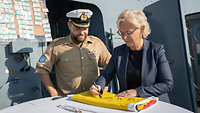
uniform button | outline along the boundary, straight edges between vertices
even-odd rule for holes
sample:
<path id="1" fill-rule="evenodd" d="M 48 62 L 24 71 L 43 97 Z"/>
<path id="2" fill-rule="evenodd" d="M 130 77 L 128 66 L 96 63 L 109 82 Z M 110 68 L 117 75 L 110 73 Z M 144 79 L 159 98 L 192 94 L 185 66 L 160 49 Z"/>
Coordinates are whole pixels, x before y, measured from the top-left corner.
<path id="1" fill-rule="evenodd" d="M 84 86 L 83 89 L 85 89 Z"/>
<path id="2" fill-rule="evenodd" d="M 68 61 L 68 59 L 65 60 Z"/>
<path id="3" fill-rule="evenodd" d="M 85 79 L 84 76 L 83 79 Z"/>
<path id="4" fill-rule="evenodd" d="M 83 57 L 80 58 L 83 59 Z"/>
<path id="5" fill-rule="evenodd" d="M 83 69 L 85 68 L 83 67 L 82 67 Z"/>

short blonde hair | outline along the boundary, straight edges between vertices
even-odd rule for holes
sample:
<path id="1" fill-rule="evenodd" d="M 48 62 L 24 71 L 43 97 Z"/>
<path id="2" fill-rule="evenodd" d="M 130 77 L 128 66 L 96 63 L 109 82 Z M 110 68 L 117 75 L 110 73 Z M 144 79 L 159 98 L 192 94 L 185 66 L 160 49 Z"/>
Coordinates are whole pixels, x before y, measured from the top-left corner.
<path id="1" fill-rule="evenodd" d="M 147 37 L 151 32 L 151 30 L 148 21 L 147 23 L 147 18 L 143 12 L 138 10 L 126 10 L 122 12 L 119 16 L 117 22 L 117 26 L 119 30 L 120 26 L 119 26 L 122 21 L 124 22 L 128 22 L 132 24 L 134 26 L 138 28 L 142 27 L 143 26 L 144 26 L 144 30 L 143 35 L 144 38 L 148 38 Z"/>

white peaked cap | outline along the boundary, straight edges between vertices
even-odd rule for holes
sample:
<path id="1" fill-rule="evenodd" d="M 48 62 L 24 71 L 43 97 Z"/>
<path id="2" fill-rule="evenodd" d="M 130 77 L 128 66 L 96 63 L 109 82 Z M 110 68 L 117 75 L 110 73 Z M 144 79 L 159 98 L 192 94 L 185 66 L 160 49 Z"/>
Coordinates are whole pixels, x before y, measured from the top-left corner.
<path id="1" fill-rule="evenodd" d="M 84 14 L 88 17 L 86 18 L 90 18 L 93 14 L 93 12 L 88 9 L 75 9 L 77 10 L 73 10 L 67 13 L 66 16 L 69 18 L 80 18 L 80 17 L 83 13 L 84 12 L 86 13 Z"/>

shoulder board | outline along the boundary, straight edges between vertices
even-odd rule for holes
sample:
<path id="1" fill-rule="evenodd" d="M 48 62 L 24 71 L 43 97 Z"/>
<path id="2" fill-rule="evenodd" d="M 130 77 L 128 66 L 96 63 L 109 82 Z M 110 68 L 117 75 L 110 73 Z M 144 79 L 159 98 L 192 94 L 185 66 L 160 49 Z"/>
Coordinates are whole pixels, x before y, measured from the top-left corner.
<path id="1" fill-rule="evenodd" d="M 94 36 L 90 36 L 95 39 L 100 40 L 100 39 Z"/>
<path id="2" fill-rule="evenodd" d="M 56 42 L 60 39 L 57 38 L 52 41 Z"/>
<path id="3" fill-rule="evenodd" d="M 52 41 L 57 42 L 59 40 L 65 38 L 63 37 L 59 38 L 57 38 Z"/>

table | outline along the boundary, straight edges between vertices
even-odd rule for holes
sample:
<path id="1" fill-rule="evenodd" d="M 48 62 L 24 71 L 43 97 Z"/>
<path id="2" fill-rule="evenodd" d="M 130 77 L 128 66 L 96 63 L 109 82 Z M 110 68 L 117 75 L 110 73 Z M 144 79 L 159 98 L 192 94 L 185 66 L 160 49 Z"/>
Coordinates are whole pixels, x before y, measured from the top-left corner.
<path id="1" fill-rule="evenodd" d="M 72 113 L 70 112 L 74 113 L 74 111 L 67 110 L 59 107 L 59 105 L 64 105 L 71 108 L 72 107 L 80 109 L 82 112 L 83 113 L 130 113 L 131 111 L 120 110 L 107 108 L 100 107 L 89 105 L 82 103 L 74 101 L 70 97 L 74 95 L 69 95 L 66 97 L 55 100 L 52 100 L 53 97 L 44 98 L 30 101 L 13 106 L 0 110 L 0 113 Z M 175 105 L 174 105 L 160 101 L 159 100 L 156 104 L 140 112 L 145 113 L 185 113 L 193 113 L 193 112 Z"/>

